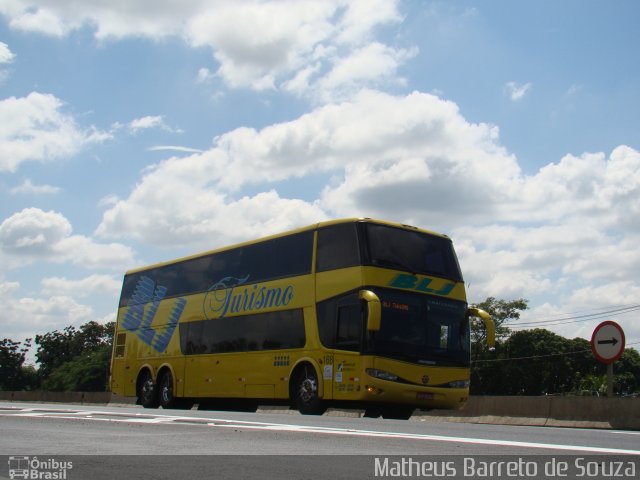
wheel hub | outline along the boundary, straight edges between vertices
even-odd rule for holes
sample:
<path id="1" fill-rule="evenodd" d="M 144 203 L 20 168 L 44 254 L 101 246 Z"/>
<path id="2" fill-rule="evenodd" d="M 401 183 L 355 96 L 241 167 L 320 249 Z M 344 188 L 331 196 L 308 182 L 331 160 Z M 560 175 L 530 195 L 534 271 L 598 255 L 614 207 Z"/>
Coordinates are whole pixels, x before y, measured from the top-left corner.
<path id="1" fill-rule="evenodd" d="M 317 385 L 314 379 L 310 378 L 306 378 L 300 385 L 300 398 L 303 402 L 307 403 L 311 401 L 316 396 L 317 392 Z"/>

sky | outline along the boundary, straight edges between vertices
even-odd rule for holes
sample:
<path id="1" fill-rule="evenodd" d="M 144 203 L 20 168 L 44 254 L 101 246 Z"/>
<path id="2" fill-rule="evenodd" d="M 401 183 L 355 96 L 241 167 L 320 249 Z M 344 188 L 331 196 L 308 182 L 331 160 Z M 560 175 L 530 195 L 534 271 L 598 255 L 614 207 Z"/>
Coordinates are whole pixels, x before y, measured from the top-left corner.
<path id="1" fill-rule="evenodd" d="M 567 337 L 588 338 L 601 320 L 614 320 L 624 328 L 628 346 L 640 343 L 640 94 L 640 3 L 634 0 L 492 1 L 297 0 L 293 1 L 137 0 L 133 2 L 105 0 L 3 0 L 0 4 L 0 303 L 0 337 L 17 340 L 91 321 L 113 322 L 125 270 L 335 218 L 370 217 L 401 222 L 444 233 L 453 238 L 472 303 L 488 298 L 529 299 L 529 308 L 513 328 L 545 327 Z"/>

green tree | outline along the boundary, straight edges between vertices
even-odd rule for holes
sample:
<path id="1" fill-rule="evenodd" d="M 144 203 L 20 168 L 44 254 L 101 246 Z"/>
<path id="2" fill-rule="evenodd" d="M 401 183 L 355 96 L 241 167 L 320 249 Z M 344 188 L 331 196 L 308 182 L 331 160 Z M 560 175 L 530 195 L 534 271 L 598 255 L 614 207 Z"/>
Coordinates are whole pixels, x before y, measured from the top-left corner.
<path id="1" fill-rule="evenodd" d="M 579 383 L 577 385 L 577 389 L 575 389 L 574 393 L 580 395 L 605 395 L 607 391 L 607 378 L 606 374 L 602 375 L 598 375 L 588 374 L 580 379 Z"/>
<path id="2" fill-rule="evenodd" d="M 24 343 L 5 338 L 0 343 L 0 390 L 21 390 L 27 387 L 29 382 L 29 378 L 24 366 L 26 355 L 31 345 L 31 339 L 24 340 Z"/>
<path id="3" fill-rule="evenodd" d="M 42 389 L 52 391 L 105 391 L 108 379 L 109 365 L 111 353 L 111 349 L 109 345 L 104 345 L 93 351 L 88 351 L 66 362 L 54 369 L 51 373 L 42 383 Z"/>
<path id="4" fill-rule="evenodd" d="M 571 365 L 571 355 L 565 355 L 569 352 L 570 344 L 568 339 L 544 329 L 534 329 L 514 332 L 505 343 L 506 358 L 521 358 L 517 361 L 505 362 L 505 394 L 535 395 L 559 393 L 572 390 L 574 380 Z"/>
<path id="5" fill-rule="evenodd" d="M 38 346 L 36 358 L 40 365 L 39 375 L 42 379 L 42 389 L 58 391 L 65 390 L 104 391 L 108 374 L 113 337 L 114 325 L 113 321 L 104 325 L 94 322 L 88 322 L 77 329 L 72 326 L 67 327 L 61 332 L 56 330 L 45 334 L 36 336 L 35 341 Z"/>
<path id="6" fill-rule="evenodd" d="M 568 393 L 581 394 L 605 394 L 607 389 L 606 366 L 597 361 L 592 353 L 590 342 L 582 338 L 568 339 L 544 329 L 534 329 L 512 332 L 505 328 L 505 322 L 519 314 L 508 307 L 522 307 L 527 303 L 514 303 L 491 299 L 478 306 L 493 314 L 499 327 L 504 327 L 499 337 L 494 352 L 489 352 L 483 345 L 476 345 L 471 372 L 471 394 L 506 395 L 535 395 Z M 614 365 L 614 393 L 619 394 L 628 394 L 640 391 L 640 355 L 636 350 L 627 348 L 620 359 Z"/>
<path id="7" fill-rule="evenodd" d="M 494 321 L 496 328 L 496 340 L 502 340 L 508 337 L 510 333 L 509 329 L 506 325 L 509 321 L 518 320 L 522 311 L 528 309 L 528 300 L 522 298 L 514 300 L 505 300 L 489 297 L 485 300 L 475 305 L 477 307 L 489 313 Z M 486 336 L 482 322 L 476 319 L 471 322 L 471 338 L 473 343 L 481 349 L 485 342 Z"/>
<path id="8" fill-rule="evenodd" d="M 500 359 L 505 357 L 503 342 L 510 336 L 510 331 L 506 325 L 510 321 L 520 319 L 520 312 L 528 309 L 528 300 L 522 298 L 514 300 L 505 300 L 489 297 L 475 306 L 490 314 L 496 326 L 496 343 L 495 350 L 491 351 L 487 348 L 484 324 L 478 319 L 472 318 L 470 326 L 471 330 L 471 356 L 472 360 L 471 371 L 471 394 L 497 394 L 502 391 L 503 380 L 500 363 Z"/>
<path id="9" fill-rule="evenodd" d="M 592 394 L 595 392 L 600 392 L 601 387 L 599 382 L 601 377 L 606 374 L 606 370 L 605 366 L 597 362 L 592 352 L 590 342 L 582 338 L 575 338 L 567 341 L 566 352 L 571 357 L 567 367 L 571 369 L 571 374 L 573 378 L 572 386 L 568 391 L 578 394 Z M 606 375 L 605 378 L 604 391 L 601 393 L 606 393 Z"/>
<path id="10" fill-rule="evenodd" d="M 89 353 L 97 350 L 104 345 L 111 345 L 113 340 L 113 322 L 103 325 L 91 320 L 77 329 L 72 326 L 68 326 L 61 332 L 57 330 L 41 335 L 36 335 L 35 342 L 38 346 L 36 358 L 40 366 L 39 373 L 42 378 L 46 378 L 58 367 L 85 353 Z"/>
<path id="11" fill-rule="evenodd" d="M 623 394 L 628 394 L 636 392 L 640 392 L 640 353 L 636 350 L 632 348 L 626 348 L 623 353 L 620 359 L 613 364 L 615 378 L 614 383 L 614 391 Z"/>

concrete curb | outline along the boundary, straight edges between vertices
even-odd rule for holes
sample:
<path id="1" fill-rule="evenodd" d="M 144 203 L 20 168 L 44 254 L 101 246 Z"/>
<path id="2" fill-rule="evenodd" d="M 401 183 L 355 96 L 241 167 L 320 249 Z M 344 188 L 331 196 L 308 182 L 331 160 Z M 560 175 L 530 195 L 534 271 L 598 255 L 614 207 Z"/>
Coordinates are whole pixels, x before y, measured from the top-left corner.
<path id="1" fill-rule="evenodd" d="M 502 424 L 583 428 L 600 428 L 634 430 L 640 430 L 640 398 L 547 396 L 536 397 L 518 396 L 481 396 L 471 398 L 465 407 L 458 411 L 434 410 L 426 412 L 417 412 L 413 418 L 457 422 Z"/>

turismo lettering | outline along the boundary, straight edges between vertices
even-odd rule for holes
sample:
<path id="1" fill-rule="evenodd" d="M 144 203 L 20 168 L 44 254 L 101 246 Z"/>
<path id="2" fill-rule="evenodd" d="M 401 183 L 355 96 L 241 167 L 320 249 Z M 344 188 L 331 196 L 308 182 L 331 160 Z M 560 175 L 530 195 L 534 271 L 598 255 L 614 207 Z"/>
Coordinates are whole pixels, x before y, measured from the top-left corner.
<path id="1" fill-rule="evenodd" d="M 291 284 L 284 287 L 273 287 L 269 288 L 260 284 L 254 284 L 249 286 L 241 287 L 250 277 L 247 276 L 243 278 L 226 277 L 212 286 L 206 294 L 203 307 L 206 318 L 222 318 L 229 314 L 249 312 L 253 312 L 270 308 L 288 306 L 294 297 L 294 288 Z"/>

